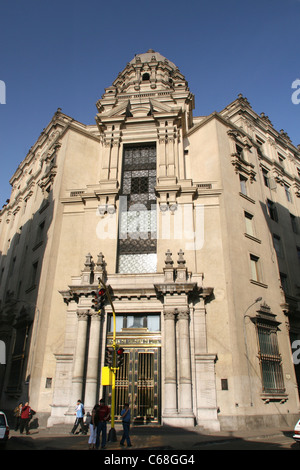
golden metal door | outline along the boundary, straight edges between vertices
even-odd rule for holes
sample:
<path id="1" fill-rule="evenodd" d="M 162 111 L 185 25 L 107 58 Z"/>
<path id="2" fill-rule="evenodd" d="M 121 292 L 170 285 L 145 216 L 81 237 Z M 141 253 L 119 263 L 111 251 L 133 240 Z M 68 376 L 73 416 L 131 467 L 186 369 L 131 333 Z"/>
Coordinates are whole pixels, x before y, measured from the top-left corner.
<path id="1" fill-rule="evenodd" d="M 120 413 L 126 402 L 129 402 L 132 414 L 132 421 L 137 423 L 160 422 L 160 348 L 143 349 L 141 348 L 132 348 L 124 352 L 124 362 L 121 368 L 116 372 L 116 420 L 120 417 Z"/>

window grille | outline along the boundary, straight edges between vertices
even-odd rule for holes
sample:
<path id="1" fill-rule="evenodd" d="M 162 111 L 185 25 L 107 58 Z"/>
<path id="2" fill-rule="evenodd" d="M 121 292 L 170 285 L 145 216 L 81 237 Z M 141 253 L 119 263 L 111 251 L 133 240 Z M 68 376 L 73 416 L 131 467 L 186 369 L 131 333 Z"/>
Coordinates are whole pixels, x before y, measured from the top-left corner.
<path id="1" fill-rule="evenodd" d="M 155 189 L 156 181 L 156 148 L 155 143 L 143 146 L 124 147 L 122 184 L 120 196 L 119 231 L 118 254 L 118 272 L 123 273 L 137 273 L 156 272 L 157 257 L 156 252 L 157 252 L 156 201 Z"/>
<path id="2" fill-rule="evenodd" d="M 285 392 L 284 381 L 283 377 L 281 356 L 279 352 L 278 342 L 276 330 L 267 325 L 258 324 L 257 328 L 259 344 L 259 358 L 261 367 L 263 391 L 265 393 L 281 393 Z"/>

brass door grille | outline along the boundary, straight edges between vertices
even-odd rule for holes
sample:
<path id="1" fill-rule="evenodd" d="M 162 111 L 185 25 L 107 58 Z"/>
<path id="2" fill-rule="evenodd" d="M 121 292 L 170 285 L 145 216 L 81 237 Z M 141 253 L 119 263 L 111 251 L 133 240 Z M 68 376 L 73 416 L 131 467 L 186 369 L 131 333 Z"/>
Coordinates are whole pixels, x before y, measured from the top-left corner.
<path id="1" fill-rule="evenodd" d="M 160 418 L 160 375 L 159 371 L 160 357 L 160 348 L 154 348 L 149 351 L 136 348 L 129 348 L 124 355 L 124 362 L 120 369 L 116 371 L 115 396 L 115 419 L 118 420 L 126 402 L 130 403 L 132 421 L 141 423 L 152 422 L 159 422 Z"/>
<path id="2" fill-rule="evenodd" d="M 124 407 L 124 404 L 129 402 L 129 353 L 124 353 L 124 361 L 122 366 L 116 373 L 115 393 L 116 401 L 116 407 L 115 409 L 116 415 L 120 416 L 121 411 Z"/>
<path id="3" fill-rule="evenodd" d="M 154 416 L 154 353 L 139 353 L 138 358 L 138 372 L 137 395 L 137 418 L 140 419 L 142 418 L 147 420 Z"/>

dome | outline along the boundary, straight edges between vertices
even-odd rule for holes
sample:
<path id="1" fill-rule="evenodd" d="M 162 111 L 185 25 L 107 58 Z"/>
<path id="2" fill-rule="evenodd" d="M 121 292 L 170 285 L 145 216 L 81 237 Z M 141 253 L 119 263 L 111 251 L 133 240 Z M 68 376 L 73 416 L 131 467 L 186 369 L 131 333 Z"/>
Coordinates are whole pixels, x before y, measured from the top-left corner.
<path id="1" fill-rule="evenodd" d="M 153 49 L 149 49 L 146 53 L 136 54 L 134 58 L 130 61 L 130 64 L 133 64 L 139 61 L 143 63 L 154 61 L 167 63 L 171 68 L 177 69 L 177 66 L 172 62 L 158 52 L 154 51 Z"/>

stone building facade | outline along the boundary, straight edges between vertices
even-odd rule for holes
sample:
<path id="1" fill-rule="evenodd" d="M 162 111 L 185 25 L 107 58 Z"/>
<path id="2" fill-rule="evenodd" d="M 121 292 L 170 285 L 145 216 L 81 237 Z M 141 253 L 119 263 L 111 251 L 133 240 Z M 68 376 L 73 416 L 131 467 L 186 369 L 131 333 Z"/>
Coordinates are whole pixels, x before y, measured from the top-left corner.
<path id="1" fill-rule="evenodd" d="M 109 286 L 116 314 L 116 337 L 125 352 L 124 364 L 116 376 L 116 412 L 129 399 L 135 422 L 149 422 L 183 427 L 197 425 L 213 430 L 277 424 L 283 420 L 293 423 L 299 411 L 297 352 L 294 348 L 300 338 L 299 308 L 300 240 L 300 153 L 284 131 L 276 131 L 266 114 L 258 115 L 242 95 L 220 112 L 200 117 L 193 117 L 194 97 L 177 66 L 157 52 L 150 50 L 134 57 L 98 101 L 95 125 L 84 125 L 58 110 L 11 178 L 12 192 L 10 200 L 0 211 L 0 339 L 5 347 L 6 359 L 0 370 L 2 408 L 11 409 L 19 399 L 29 398 L 40 420 L 50 425 L 73 422 L 76 400 L 83 399 L 88 412 L 102 395 L 110 403 L 110 387 L 102 384 L 101 373 L 112 338 L 112 309 L 108 301 L 100 315 L 91 308 L 99 277 Z"/>

